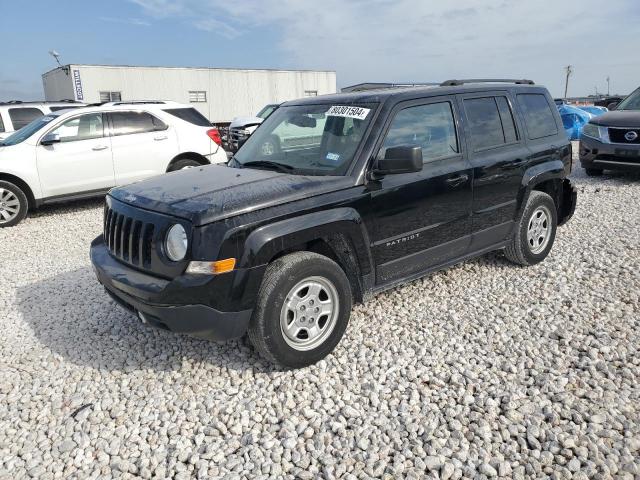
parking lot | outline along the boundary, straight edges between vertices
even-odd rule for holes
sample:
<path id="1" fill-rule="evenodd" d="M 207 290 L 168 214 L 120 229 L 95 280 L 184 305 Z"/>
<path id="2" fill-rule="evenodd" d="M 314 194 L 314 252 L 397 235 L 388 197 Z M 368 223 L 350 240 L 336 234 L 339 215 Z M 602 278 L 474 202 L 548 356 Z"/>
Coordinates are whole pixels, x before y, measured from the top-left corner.
<path id="1" fill-rule="evenodd" d="M 89 201 L 42 209 L 15 228 L 0 229 L 0 478 L 92 478 L 122 474 L 121 478 L 208 478 L 212 477 L 359 478 L 455 478 L 466 477 L 639 478 L 640 464 L 640 176 L 620 173 L 589 179 L 577 165 L 572 176 L 579 193 L 574 219 L 559 230 L 555 245 L 547 261 L 530 268 L 518 268 L 494 253 L 376 296 L 371 302 L 356 307 L 344 339 L 332 355 L 312 367 L 295 371 L 277 371 L 253 352 L 245 340 L 215 344 L 148 328 L 109 299 L 94 277 L 88 258 L 89 243 L 102 229 L 102 202 Z"/>

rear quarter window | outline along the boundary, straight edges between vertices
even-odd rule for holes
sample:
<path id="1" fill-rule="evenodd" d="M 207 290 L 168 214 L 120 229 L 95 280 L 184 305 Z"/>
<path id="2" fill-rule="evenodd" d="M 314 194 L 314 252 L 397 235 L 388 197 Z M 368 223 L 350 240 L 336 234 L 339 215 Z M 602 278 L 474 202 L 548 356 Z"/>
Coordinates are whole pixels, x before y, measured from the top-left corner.
<path id="1" fill-rule="evenodd" d="M 13 129 L 16 131 L 25 126 L 35 119 L 39 117 L 43 116 L 43 112 L 36 108 L 30 107 L 28 108 L 11 108 L 8 110 L 11 121 L 13 125 Z"/>
<path id="2" fill-rule="evenodd" d="M 206 127 L 211 126 L 211 122 L 198 111 L 194 108 L 176 108 L 172 109 L 167 109 L 163 111 L 168 113 L 180 119 L 197 126 L 201 126 Z"/>
<path id="3" fill-rule="evenodd" d="M 4 123 L 2 118 L 2 114 L 0 112 L 0 133 L 6 132 L 5 131 Z"/>
<path id="4" fill-rule="evenodd" d="M 517 100 L 523 115 L 527 129 L 529 139 L 533 140 L 550 136 L 556 135 L 558 131 L 553 112 L 544 94 L 517 94 Z"/>

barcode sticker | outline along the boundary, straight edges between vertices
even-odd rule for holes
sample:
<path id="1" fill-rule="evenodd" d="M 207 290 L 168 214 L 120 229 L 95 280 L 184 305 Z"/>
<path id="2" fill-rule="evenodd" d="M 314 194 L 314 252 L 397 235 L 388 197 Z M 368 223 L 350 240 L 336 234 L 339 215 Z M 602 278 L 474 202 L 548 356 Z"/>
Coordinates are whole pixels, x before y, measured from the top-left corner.
<path id="1" fill-rule="evenodd" d="M 365 120 L 371 109 L 353 106 L 332 106 L 326 113 L 327 116 L 332 116 L 350 118 L 361 120 Z"/>

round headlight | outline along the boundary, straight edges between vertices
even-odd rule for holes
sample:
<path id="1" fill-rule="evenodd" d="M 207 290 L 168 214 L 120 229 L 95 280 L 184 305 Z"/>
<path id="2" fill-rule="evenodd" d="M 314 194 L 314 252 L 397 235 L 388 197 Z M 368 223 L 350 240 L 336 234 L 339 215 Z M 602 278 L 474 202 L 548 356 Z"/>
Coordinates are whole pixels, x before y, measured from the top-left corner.
<path id="1" fill-rule="evenodd" d="M 180 224 L 175 224 L 167 232 L 165 243 L 165 248 L 167 256 L 173 261 L 179 261 L 185 258 L 187 251 L 188 243 L 186 231 Z"/>

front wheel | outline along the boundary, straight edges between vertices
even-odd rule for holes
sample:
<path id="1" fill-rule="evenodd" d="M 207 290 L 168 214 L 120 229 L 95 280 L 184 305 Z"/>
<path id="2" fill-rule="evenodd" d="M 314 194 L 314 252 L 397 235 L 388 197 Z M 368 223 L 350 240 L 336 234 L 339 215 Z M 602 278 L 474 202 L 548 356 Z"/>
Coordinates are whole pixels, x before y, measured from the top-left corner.
<path id="1" fill-rule="evenodd" d="M 0 228 L 9 227 L 16 225 L 26 217 L 28 209 L 28 201 L 26 195 L 19 187 L 12 183 L 4 181 L 0 181 Z"/>
<path id="2" fill-rule="evenodd" d="M 327 257 L 312 252 L 297 252 L 279 258 L 268 266 L 258 296 L 257 305 L 250 323 L 248 332 L 251 342 L 261 355 L 273 363 L 290 368 L 299 368 L 313 364 L 328 355 L 340 341 L 346 329 L 349 320 L 352 303 L 352 296 L 349 281 L 340 266 Z"/>
<path id="3" fill-rule="evenodd" d="M 554 243 L 557 226 L 557 211 L 555 203 L 551 196 L 541 191 L 531 191 L 527 203 L 510 244 L 505 248 L 505 256 L 514 263 L 527 266 L 539 263 L 547 257 Z"/>

